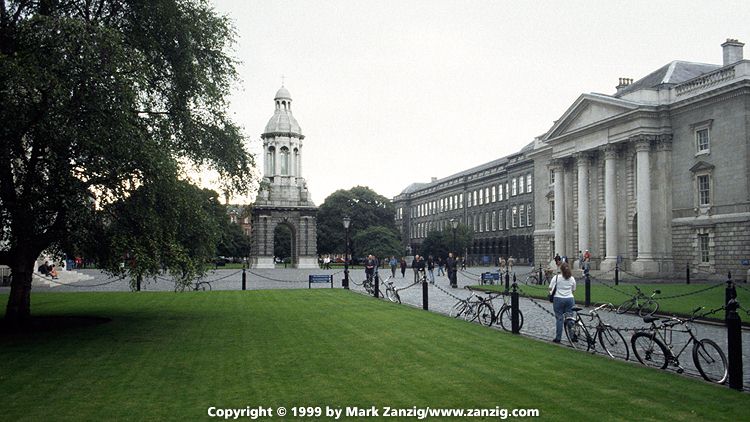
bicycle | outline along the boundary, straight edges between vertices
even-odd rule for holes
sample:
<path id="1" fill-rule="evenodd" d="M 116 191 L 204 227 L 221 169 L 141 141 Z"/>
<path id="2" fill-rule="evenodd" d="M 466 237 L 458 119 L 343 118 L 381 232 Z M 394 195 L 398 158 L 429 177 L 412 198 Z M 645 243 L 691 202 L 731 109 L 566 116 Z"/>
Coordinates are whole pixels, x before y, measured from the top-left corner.
<path id="1" fill-rule="evenodd" d="M 629 311 L 634 306 L 636 306 L 638 310 L 638 314 L 640 317 L 651 316 L 658 310 L 659 304 L 654 300 L 654 296 L 662 292 L 659 290 L 654 290 L 651 296 L 647 296 L 636 286 L 634 286 L 637 292 L 634 296 L 621 304 L 616 311 L 617 314 L 623 314 Z"/>
<path id="2" fill-rule="evenodd" d="M 500 325 L 505 331 L 512 331 L 512 309 L 510 303 L 510 295 L 503 293 L 490 293 L 488 297 L 480 304 L 477 311 L 479 320 L 482 325 L 490 326 L 494 323 Z M 500 309 L 496 312 L 492 303 L 492 300 L 502 296 L 503 300 L 503 304 Z M 522 313 L 519 308 L 518 315 L 518 324 L 519 330 L 522 328 L 524 319 Z"/>
<path id="3" fill-rule="evenodd" d="M 387 279 L 382 282 L 382 285 L 384 285 L 386 290 L 385 295 L 391 302 L 398 303 L 400 304 L 401 302 L 400 296 L 397 289 L 395 287 L 393 281 L 391 281 L 392 277 L 390 275 Z"/>
<path id="4" fill-rule="evenodd" d="M 549 284 L 553 276 L 553 271 L 548 269 L 543 269 L 544 275 L 543 274 L 544 279 L 540 284 L 539 279 L 537 271 L 533 271 L 529 273 L 524 281 L 526 285 L 538 285 Z"/>
<path id="5" fill-rule="evenodd" d="M 202 290 L 200 291 L 212 290 L 212 286 L 210 281 L 202 281 L 195 283 L 195 287 L 194 285 L 193 291 L 197 291 Z"/>
<path id="6" fill-rule="evenodd" d="M 361 284 L 369 295 L 374 295 L 375 291 L 374 276 L 368 276 Z M 384 297 L 382 289 L 378 288 L 378 295 L 379 299 Z"/>
<path id="7" fill-rule="evenodd" d="M 576 316 L 566 316 L 563 321 L 566 336 L 568 340 L 573 348 L 583 350 L 583 344 L 580 339 L 585 339 L 586 350 L 595 353 L 597 340 L 606 354 L 613 358 L 621 358 L 625 360 L 629 360 L 629 352 L 626 340 L 618 330 L 610 325 L 603 322 L 599 314 L 602 309 L 609 308 L 611 309 L 614 305 L 608 304 L 603 304 L 587 312 L 591 322 L 596 319 L 596 325 L 590 328 L 594 328 L 594 333 L 590 332 L 588 327 L 584 323 L 580 312 L 582 308 L 573 306 L 572 310 Z"/>
<path id="8" fill-rule="evenodd" d="M 479 296 L 472 290 L 470 296 L 465 299 L 459 299 L 449 312 L 449 316 L 456 318 L 462 317 L 466 321 L 472 322 L 479 317 L 479 306 L 488 300 Z M 468 288 L 468 286 L 464 288 Z"/>
<path id="9" fill-rule="evenodd" d="M 691 323 L 701 316 L 695 314 L 704 307 L 698 307 L 693 312 L 691 317 L 687 319 L 672 317 L 666 319 L 658 326 L 656 322 L 663 319 L 658 317 L 648 316 L 643 318 L 644 322 L 652 324 L 647 330 L 635 333 L 630 340 L 634 354 L 639 362 L 644 365 L 665 370 L 668 365 L 676 366 L 678 374 L 684 372 L 684 368 L 680 365 L 679 358 L 692 342 L 693 343 L 692 354 L 693 362 L 701 375 L 707 381 L 719 384 L 723 384 L 728 377 L 727 358 L 721 349 L 713 340 L 706 338 L 699 340 L 693 332 Z M 684 346 L 675 354 L 672 345 L 672 336 L 674 331 L 688 334 L 690 338 Z M 676 329 L 675 326 L 683 326 L 685 329 Z"/>

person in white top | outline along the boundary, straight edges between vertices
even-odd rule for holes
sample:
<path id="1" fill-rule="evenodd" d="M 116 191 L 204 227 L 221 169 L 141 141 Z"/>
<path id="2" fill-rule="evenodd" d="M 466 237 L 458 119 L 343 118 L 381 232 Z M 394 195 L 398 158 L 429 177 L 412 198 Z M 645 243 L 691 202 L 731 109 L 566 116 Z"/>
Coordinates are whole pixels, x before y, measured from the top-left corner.
<path id="1" fill-rule="evenodd" d="M 564 314 L 571 312 L 575 304 L 574 293 L 576 289 L 576 282 L 574 277 L 572 276 L 569 264 L 564 261 L 560 266 L 561 274 L 555 275 L 550 282 L 550 295 L 554 292 L 553 303 L 553 309 L 555 314 L 556 324 L 556 335 L 552 342 L 559 343 L 561 340 Z"/>

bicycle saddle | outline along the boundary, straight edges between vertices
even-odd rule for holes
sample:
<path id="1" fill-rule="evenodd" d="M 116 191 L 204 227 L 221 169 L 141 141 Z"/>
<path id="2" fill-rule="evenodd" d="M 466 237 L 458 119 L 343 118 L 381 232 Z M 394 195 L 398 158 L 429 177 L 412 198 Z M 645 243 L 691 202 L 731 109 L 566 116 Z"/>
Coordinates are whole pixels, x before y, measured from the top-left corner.
<path id="1" fill-rule="evenodd" d="M 648 316 L 642 318 L 645 323 L 650 323 L 658 320 L 661 319 L 660 317 Z"/>
<path id="2" fill-rule="evenodd" d="M 578 312 L 584 309 L 581 309 L 583 308 L 578 307 L 574 307 L 570 310 L 574 312 Z"/>

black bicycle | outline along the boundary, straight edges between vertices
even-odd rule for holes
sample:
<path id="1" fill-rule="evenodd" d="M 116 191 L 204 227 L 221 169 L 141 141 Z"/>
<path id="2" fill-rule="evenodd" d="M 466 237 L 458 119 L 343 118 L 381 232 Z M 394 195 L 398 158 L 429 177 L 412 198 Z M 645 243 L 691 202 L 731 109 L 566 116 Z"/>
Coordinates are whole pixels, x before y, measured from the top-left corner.
<path id="1" fill-rule="evenodd" d="M 647 331 L 637 332 L 631 337 L 631 344 L 635 355 L 639 362 L 647 366 L 664 369 L 669 365 L 676 367 L 678 373 L 684 372 L 684 368 L 680 365 L 679 358 L 692 342 L 692 354 L 693 362 L 703 378 L 708 381 L 721 384 L 726 381 L 728 374 L 726 356 L 719 346 L 711 339 L 698 339 L 694 333 L 691 325 L 696 319 L 702 317 L 696 314 L 704 307 L 699 307 L 694 310 L 691 317 L 687 319 L 672 317 L 665 319 L 649 316 L 643 318 L 644 322 L 651 324 Z M 690 337 L 686 344 L 675 354 L 672 344 L 673 332 L 687 333 Z"/>
<path id="2" fill-rule="evenodd" d="M 368 276 L 361 284 L 365 290 L 369 295 L 374 296 L 375 292 L 375 287 L 374 276 Z M 378 297 L 380 298 L 384 298 L 383 290 L 380 288 L 378 288 Z M 359 283 L 354 283 L 357 284 Z"/>
<path id="3" fill-rule="evenodd" d="M 634 296 L 621 304 L 617 309 L 617 314 L 622 314 L 628 312 L 635 306 L 638 310 L 639 317 L 652 316 L 659 308 L 659 304 L 654 300 L 654 296 L 662 292 L 659 290 L 654 290 L 651 296 L 647 296 L 636 286 L 634 286 L 637 292 Z"/>
<path id="4" fill-rule="evenodd" d="M 589 311 L 588 314 L 590 321 L 596 320 L 596 324 L 590 327 L 586 326 L 580 313 L 582 308 L 576 307 L 572 308 L 574 315 L 566 316 L 563 321 L 566 336 L 572 347 L 582 350 L 585 344 L 586 351 L 596 352 L 596 346 L 597 340 L 606 354 L 613 358 L 629 359 L 629 352 L 626 340 L 618 330 L 610 325 L 603 322 L 599 314 L 600 310 L 613 308 L 612 304 L 603 304 Z"/>
<path id="5" fill-rule="evenodd" d="M 385 295 L 390 301 L 401 304 L 401 300 L 398 291 L 393 282 L 391 275 L 387 279 L 381 282 L 381 286 L 385 286 L 386 293 L 385 291 Z"/>
<path id="6" fill-rule="evenodd" d="M 505 331 L 512 331 L 512 309 L 510 303 L 510 294 L 500 293 L 488 293 L 488 297 L 483 299 L 478 305 L 477 312 L 477 317 L 480 323 L 487 326 L 494 324 L 500 325 Z M 503 303 L 501 307 L 496 312 L 492 301 L 498 297 L 502 297 Z M 519 308 L 518 317 L 519 330 L 523 327 L 523 314 Z"/>

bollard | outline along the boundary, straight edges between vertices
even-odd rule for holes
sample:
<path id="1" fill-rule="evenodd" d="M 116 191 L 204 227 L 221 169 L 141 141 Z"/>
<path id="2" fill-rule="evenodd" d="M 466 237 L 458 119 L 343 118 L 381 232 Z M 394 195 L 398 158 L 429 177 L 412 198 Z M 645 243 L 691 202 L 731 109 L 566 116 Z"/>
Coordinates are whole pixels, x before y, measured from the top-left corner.
<path id="1" fill-rule="evenodd" d="M 508 292 L 510 289 L 510 275 L 508 270 L 506 270 L 505 285 L 505 292 Z"/>
<path id="2" fill-rule="evenodd" d="M 246 289 L 246 271 L 244 267 L 242 270 L 242 290 L 245 291 Z"/>
<path id="3" fill-rule="evenodd" d="M 730 307 L 729 305 L 733 299 L 737 298 L 736 289 L 733 282 L 731 278 L 731 273 L 729 273 L 728 278 L 726 282 L 727 286 L 725 290 L 725 303 L 726 307 L 725 312 L 725 320 L 729 320 Z"/>
<path id="4" fill-rule="evenodd" d="M 539 266 L 539 272 L 538 285 L 543 285 L 544 283 L 544 275 L 542 265 L 541 263 Z"/>
<path id="5" fill-rule="evenodd" d="M 376 272 L 374 276 L 375 283 L 374 290 L 374 296 L 375 298 L 379 298 L 379 274 Z"/>
<path id="6" fill-rule="evenodd" d="M 516 274 L 514 271 L 513 276 L 513 285 L 516 285 Z"/>
<path id="7" fill-rule="evenodd" d="M 742 339 L 741 320 L 737 312 L 738 304 L 735 300 L 731 300 L 727 306 L 727 320 L 726 320 L 728 340 L 728 375 L 730 388 L 740 391 L 743 391 L 742 343 Z"/>
<path id="8" fill-rule="evenodd" d="M 512 286 L 513 290 L 511 294 L 511 326 L 513 334 L 520 334 L 519 321 L 519 297 L 517 289 L 517 284 L 514 282 Z"/>
<path id="9" fill-rule="evenodd" d="M 590 306 L 591 301 L 590 294 L 590 288 L 591 286 L 590 281 L 590 277 L 587 271 L 585 274 L 585 305 L 586 307 Z"/>
<path id="10" fill-rule="evenodd" d="M 615 285 L 619 285 L 619 266 L 620 265 L 616 264 L 615 271 L 615 275 L 614 282 L 615 280 Z"/>
<path id="11" fill-rule="evenodd" d="M 686 284 L 690 285 L 690 269 L 689 265 L 687 265 L 686 270 Z"/>
<path id="12" fill-rule="evenodd" d="M 423 310 L 428 310 L 428 283 L 426 279 L 423 279 L 422 286 L 422 306 Z"/>

